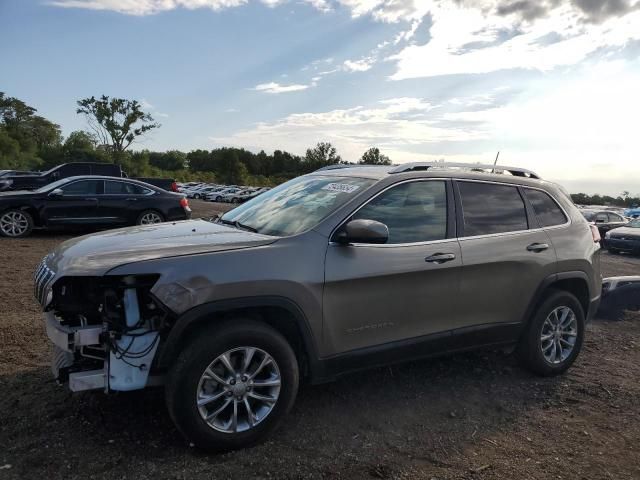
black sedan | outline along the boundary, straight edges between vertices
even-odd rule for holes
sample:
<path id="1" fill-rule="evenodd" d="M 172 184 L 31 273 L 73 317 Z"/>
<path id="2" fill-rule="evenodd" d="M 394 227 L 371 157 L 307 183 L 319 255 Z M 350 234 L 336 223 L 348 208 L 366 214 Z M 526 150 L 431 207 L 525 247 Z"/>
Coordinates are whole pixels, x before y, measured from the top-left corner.
<path id="1" fill-rule="evenodd" d="M 624 226 L 628 223 L 628 219 L 616 213 L 605 210 L 595 210 L 585 209 L 580 211 L 587 221 L 595 223 L 600 232 L 601 238 L 605 238 L 606 233 L 610 230 Z"/>
<path id="2" fill-rule="evenodd" d="M 605 234 L 605 246 L 609 252 L 614 253 L 625 252 L 639 254 L 640 252 L 640 219 L 634 219 L 625 226 L 611 230 Z"/>
<path id="3" fill-rule="evenodd" d="M 91 176 L 77 176 L 59 180 L 34 191 L 20 191 L 0 193 L 0 235 L 14 238 L 28 236 L 34 228 L 87 227 L 95 227 L 102 228 L 116 226 L 141 225 L 188 219 L 191 213 L 187 199 L 182 195 L 173 193 L 142 182 L 115 177 Z"/>

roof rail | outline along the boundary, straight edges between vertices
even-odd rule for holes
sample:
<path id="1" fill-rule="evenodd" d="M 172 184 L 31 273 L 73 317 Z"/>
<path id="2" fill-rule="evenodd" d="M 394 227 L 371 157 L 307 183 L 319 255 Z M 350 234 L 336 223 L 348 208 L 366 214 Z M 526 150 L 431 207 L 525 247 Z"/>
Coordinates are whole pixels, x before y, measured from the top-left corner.
<path id="1" fill-rule="evenodd" d="M 525 177 L 537 179 L 542 178 L 537 174 L 529 170 L 517 167 L 513 167 L 497 165 L 487 164 L 457 163 L 451 162 L 411 162 L 396 166 L 388 172 L 391 174 L 434 169 L 442 169 L 457 168 L 466 169 L 474 171 L 478 171 L 491 170 L 487 173 L 495 173 L 505 171 L 509 172 L 513 176 Z"/>
<path id="2" fill-rule="evenodd" d="M 356 167 L 362 165 L 352 164 L 332 164 L 334 165 L 329 165 L 315 170 L 315 172 L 333 170 Z"/>

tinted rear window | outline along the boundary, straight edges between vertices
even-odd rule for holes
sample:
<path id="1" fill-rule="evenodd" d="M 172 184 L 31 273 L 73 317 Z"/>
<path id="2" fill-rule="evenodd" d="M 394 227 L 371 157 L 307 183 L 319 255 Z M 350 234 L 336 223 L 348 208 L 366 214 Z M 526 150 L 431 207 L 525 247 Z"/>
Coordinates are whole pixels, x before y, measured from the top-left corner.
<path id="1" fill-rule="evenodd" d="M 464 236 L 473 236 L 527 230 L 528 225 L 525 206 L 517 187 L 485 183 L 469 182 L 458 182 L 463 210 L 464 226 Z"/>
<path id="2" fill-rule="evenodd" d="M 525 189 L 526 195 L 536 214 L 539 223 L 541 227 L 548 227 L 557 225 L 561 225 L 567 222 L 566 216 L 556 202 L 546 193 L 539 190 L 529 189 Z"/>
<path id="3" fill-rule="evenodd" d="M 105 194 L 120 195 L 145 195 L 151 193 L 151 190 L 138 185 L 125 182 L 106 181 L 105 188 Z"/>

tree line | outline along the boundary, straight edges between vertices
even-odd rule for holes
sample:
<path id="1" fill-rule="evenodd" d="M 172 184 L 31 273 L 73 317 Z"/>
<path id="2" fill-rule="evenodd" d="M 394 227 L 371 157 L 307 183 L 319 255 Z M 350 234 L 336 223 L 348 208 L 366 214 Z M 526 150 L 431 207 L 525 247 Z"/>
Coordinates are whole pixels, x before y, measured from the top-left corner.
<path id="1" fill-rule="evenodd" d="M 187 152 L 172 150 L 161 152 L 146 150 L 132 150 L 132 144 L 150 131 L 161 127 L 138 101 L 104 96 L 77 100 L 77 113 L 86 117 L 88 129 L 72 132 L 64 139 L 60 126 L 37 114 L 37 110 L 19 99 L 0 93 L 0 170 L 17 170 L 40 171 L 68 162 L 113 162 L 121 165 L 130 176 L 167 176 L 185 181 L 200 180 L 234 184 L 272 185 L 326 166 L 347 162 L 342 159 L 334 146 L 327 142 L 320 142 L 306 150 L 304 157 L 279 149 L 270 154 L 263 151 L 256 153 L 240 148 L 227 147 L 210 150 L 197 149 Z M 357 163 L 390 165 L 392 161 L 373 146 L 364 153 Z"/>
<path id="2" fill-rule="evenodd" d="M 582 205 L 607 206 L 630 207 L 640 206 L 640 194 L 633 196 L 627 191 L 623 191 L 619 196 L 615 197 L 604 195 L 594 194 L 596 195 L 588 195 L 583 193 L 571 194 L 571 197 L 575 204 Z"/>
<path id="3" fill-rule="evenodd" d="M 144 177 L 159 176 L 185 181 L 195 180 L 235 184 L 274 185 L 329 165 L 352 163 L 343 160 L 334 146 L 327 142 L 320 142 L 306 150 L 304 157 L 279 149 L 270 154 L 263 151 L 256 153 L 240 148 L 223 147 L 210 150 L 197 149 L 187 152 L 172 150 L 163 152 L 130 149 L 136 140 L 153 130 L 161 127 L 138 101 L 105 96 L 85 98 L 77 101 L 76 112 L 86 118 L 88 130 L 73 131 L 64 139 L 60 126 L 37 114 L 37 109 L 0 91 L 0 170 L 17 170 L 42 171 L 63 163 L 76 162 L 111 162 L 120 164 L 130 176 Z M 572 198 L 576 204 L 624 206 L 640 205 L 640 195 L 633 196 L 627 191 L 617 197 L 597 195 L 573 194 Z M 391 165 L 392 161 L 375 146 L 363 153 L 357 164 Z"/>

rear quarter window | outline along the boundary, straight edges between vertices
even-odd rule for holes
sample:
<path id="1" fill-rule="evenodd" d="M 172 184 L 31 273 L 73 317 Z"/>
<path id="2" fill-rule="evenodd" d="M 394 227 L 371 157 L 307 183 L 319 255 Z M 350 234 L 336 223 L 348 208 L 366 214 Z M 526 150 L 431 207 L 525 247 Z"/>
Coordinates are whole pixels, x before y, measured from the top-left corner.
<path id="1" fill-rule="evenodd" d="M 526 197 L 531 204 L 541 227 L 550 227 L 565 224 L 567 221 L 567 217 L 554 199 L 550 195 L 543 191 L 527 188 L 525 188 Z"/>

